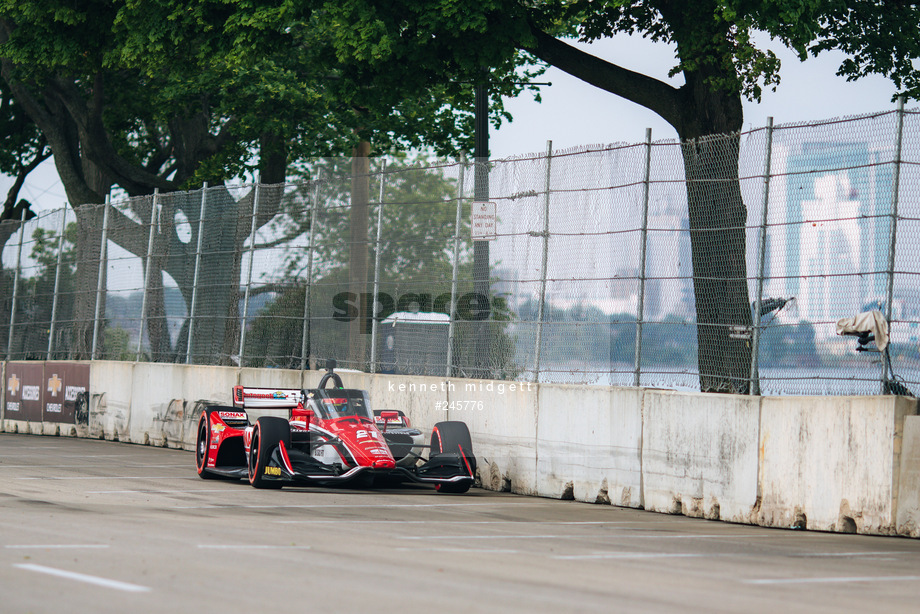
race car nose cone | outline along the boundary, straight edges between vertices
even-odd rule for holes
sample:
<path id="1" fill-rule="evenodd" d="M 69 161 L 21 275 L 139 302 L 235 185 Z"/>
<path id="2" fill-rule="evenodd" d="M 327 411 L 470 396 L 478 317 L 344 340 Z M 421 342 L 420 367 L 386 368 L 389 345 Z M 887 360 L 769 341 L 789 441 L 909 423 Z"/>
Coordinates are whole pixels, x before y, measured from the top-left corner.
<path id="1" fill-rule="evenodd" d="M 373 462 L 373 467 L 379 469 L 391 469 L 395 468 L 395 461 L 388 459 L 378 459 Z"/>

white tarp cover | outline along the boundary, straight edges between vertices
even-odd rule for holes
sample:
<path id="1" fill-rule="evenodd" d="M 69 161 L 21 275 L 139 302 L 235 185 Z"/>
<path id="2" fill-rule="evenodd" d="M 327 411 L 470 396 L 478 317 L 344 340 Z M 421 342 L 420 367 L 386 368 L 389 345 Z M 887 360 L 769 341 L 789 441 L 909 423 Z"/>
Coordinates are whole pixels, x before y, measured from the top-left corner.
<path id="1" fill-rule="evenodd" d="M 873 334 L 875 338 L 876 345 L 879 351 L 884 351 L 888 344 L 889 340 L 888 324 L 883 314 L 877 310 L 864 312 L 852 317 L 839 320 L 836 325 L 836 331 L 838 335 L 851 334 L 856 334 L 864 332 L 869 332 Z"/>

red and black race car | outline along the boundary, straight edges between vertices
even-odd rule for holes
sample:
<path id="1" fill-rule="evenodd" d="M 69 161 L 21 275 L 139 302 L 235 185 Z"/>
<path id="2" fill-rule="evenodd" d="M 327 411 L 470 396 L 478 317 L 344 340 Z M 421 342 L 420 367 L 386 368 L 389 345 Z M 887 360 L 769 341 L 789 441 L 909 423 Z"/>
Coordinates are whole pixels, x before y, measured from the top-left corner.
<path id="1" fill-rule="evenodd" d="M 421 431 L 411 428 L 407 417 L 401 411 L 387 410 L 372 412 L 366 391 L 344 388 L 340 376 L 334 372 L 335 362 L 330 361 L 318 388 L 306 390 L 233 387 L 234 406 L 206 406 L 199 421 L 196 449 L 197 472 L 201 478 L 247 479 L 255 488 L 280 488 L 285 485 L 329 485 L 339 483 L 369 487 L 376 479 L 431 483 L 439 492 L 464 493 L 473 485 L 476 466 L 469 430 L 463 422 L 451 421 L 439 422 L 433 428 L 429 444 L 423 444 Z M 250 424 L 247 409 L 289 409 L 287 418 L 264 416 Z"/>

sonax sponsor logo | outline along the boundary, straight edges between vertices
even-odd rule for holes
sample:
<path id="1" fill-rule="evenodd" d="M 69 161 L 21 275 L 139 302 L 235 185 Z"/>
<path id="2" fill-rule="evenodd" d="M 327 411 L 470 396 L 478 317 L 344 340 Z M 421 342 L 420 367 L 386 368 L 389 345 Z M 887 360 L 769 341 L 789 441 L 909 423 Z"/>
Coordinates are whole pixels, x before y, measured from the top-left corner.
<path id="1" fill-rule="evenodd" d="M 244 412 L 233 412 L 219 411 L 218 416 L 223 420 L 246 420 L 248 415 Z"/>

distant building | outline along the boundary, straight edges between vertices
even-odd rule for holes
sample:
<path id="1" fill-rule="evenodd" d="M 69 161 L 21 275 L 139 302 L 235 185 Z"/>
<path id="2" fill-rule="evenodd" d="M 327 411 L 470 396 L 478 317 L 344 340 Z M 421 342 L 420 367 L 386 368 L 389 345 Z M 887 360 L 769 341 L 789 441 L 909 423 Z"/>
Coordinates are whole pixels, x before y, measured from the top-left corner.
<path id="1" fill-rule="evenodd" d="M 815 324 L 832 322 L 856 314 L 866 302 L 884 297 L 886 292 L 892 183 L 892 166 L 882 163 L 881 152 L 870 148 L 867 143 L 820 142 L 803 144 L 798 152 L 790 153 L 786 159 L 784 231 L 773 234 L 773 241 L 782 240 L 781 246 L 771 245 L 771 261 L 767 267 L 770 276 L 783 279 L 784 294 L 796 297 L 799 318 Z"/>
<path id="2" fill-rule="evenodd" d="M 661 320 L 670 315 L 690 319 L 694 318 L 692 256 L 686 200 L 662 199 L 650 205 L 648 224 L 648 243 L 647 248 L 645 314 L 647 319 Z"/>

